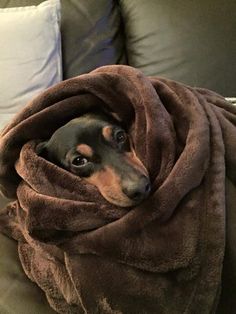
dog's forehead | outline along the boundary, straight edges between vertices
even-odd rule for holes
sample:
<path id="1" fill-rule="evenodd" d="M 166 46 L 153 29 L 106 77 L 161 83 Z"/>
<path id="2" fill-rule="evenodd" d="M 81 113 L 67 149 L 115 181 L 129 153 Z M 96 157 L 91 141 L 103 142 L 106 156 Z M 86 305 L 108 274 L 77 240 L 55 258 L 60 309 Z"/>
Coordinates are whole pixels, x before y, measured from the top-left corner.
<path id="1" fill-rule="evenodd" d="M 57 131 L 55 135 L 56 141 L 65 143 L 63 145 L 67 149 L 71 149 L 76 147 L 80 144 L 85 144 L 90 146 L 93 148 L 97 147 L 98 145 L 102 145 L 101 139 L 104 135 L 103 129 L 108 127 L 112 127 L 112 124 L 108 121 L 90 118 L 88 117 L 79 117 L 81 118 L 76 118 L 72 120 Z"/>
<path id="2" fill-rule="evenodd" d="M 76 119 L 69 124 L 68 125 L 68 131 L 71 135 L 71 136 L 76 138 L 76 140 L 80 141 L 84 141 L 94 139 L 98 139 L 102 133 L 103 128 L 108 125 L 110 125 L 109 122 L 99 120 L 82 118 L 80 119 Z"/>
<path id="3" fill-rule="evenodd" d="M 68 122 L 68 123 L 61 127 L 54 133 L 49 142 L 49 147 L 51 147 L 51 151 L 56 150 L 58 155 L 63 156 L 70 150 L 77 150 L 79 144 L 85 144 L 91 148 L 94 153 L 101 153 L 103 149 L 106 150 L 107 148 L 105 144 L 106 141 L 110 139 L 112 133 L 111 129 L 119 127 L 118 123 L 114 123 L 114 121 L 110 119 L 103 116 L 86 115 L 74 119 Z M 105 138 L 105 143 L 103 140 Z"/>

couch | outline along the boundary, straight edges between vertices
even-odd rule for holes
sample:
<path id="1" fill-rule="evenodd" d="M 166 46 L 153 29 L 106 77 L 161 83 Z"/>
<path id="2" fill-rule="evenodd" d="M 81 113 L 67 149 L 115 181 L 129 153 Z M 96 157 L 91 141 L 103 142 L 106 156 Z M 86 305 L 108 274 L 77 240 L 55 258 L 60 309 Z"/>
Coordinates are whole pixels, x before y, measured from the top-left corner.
<path id="1" fill-rule="evenodd" d="M 236 72 L 236 42 L 235 38 L 236 20 L 236 2 L 232 0 L 224 2 L 219 0 L 211 1 L 200 1 L 138 0 L 61 0 L 62 13 L 61 26 L 63 80 L 72 77 L 91 71 L 100 66 L 108 64 L 127 64 L 139 68 L 147 75 L 161 76 L 180 81 L 186 84 L 212 89 L 226 97 L 236 98 L 236 86 L 235 82 Z M 1 251 L 0 268 L 0 314 L 22 314 L 53 313 L 40 289 L 26 278 L 17 256 L 17 246 L 15 242 L 0 234 L 0 247 Z M 236 314 L 236 302 L 234 298 L 236 291 L 236 249 L 234 243 L 236 235 L 236 208 L 227 214 L 227 241 L 224 266 L 222 278 L 222 292 L 217 314 Z M 1 0 L 0 8 L 20 6 L 37 5 L 43 0 Z M 0 207 L 4 206 L 9 200 L 1 196 L 0 201 Z"/>

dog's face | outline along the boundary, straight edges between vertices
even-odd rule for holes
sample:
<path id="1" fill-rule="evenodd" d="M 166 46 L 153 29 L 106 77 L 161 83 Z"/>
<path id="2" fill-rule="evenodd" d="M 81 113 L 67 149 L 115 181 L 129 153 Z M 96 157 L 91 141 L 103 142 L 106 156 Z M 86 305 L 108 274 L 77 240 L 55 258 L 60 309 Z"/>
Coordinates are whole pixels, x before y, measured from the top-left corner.
<path id="1" fill-rule="evenodd" d="M 124 129 L 114 120 L 103 115 L 98 115 L 88 114 L 72 120 L 54 133 L 49 141 L 42 144 L 40 149 L 43 156 L 50 161 L 58 165 L 96 186 L 105 199 L 111 203 L 124 207 L 134 206 L 144 200 L 150 194 L 150 183 L 147 171 L 142 163 L 137 157 L 133 149 L 128 136 Z"/>

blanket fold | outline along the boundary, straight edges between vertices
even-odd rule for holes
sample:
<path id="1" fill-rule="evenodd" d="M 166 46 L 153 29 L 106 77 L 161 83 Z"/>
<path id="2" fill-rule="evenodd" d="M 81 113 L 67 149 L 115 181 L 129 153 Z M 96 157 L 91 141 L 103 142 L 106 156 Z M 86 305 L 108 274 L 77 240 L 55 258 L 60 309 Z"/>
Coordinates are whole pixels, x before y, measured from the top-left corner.
<path id="1" fill-rule="evenodd" d="M 146 77 L 139 71 L 130 66 L 103 66 L 90 73 L 62 82 L 47 90 L 30 102 L 2 132 L 0 140 L 0 186 L 4 195 L 18 199 L 0 211 L 0 230 L 18 241 L 20 259 L 27 276 L 43 290 L 51 306 L 59 313 L 108 313 L 125 314 L 148 313 L 214 313 L 220 293 L 221 275 L 225 246 L 225 214 L 227 207 L 225 199 L 225 177 L 236 185 L 236 126 L 236 108 L 230 105 L 219 95 L 209 90 L 194 88 L 164 78 Z M 38 155 L 38 144 L 51 136 L 56 129 L 76 117 L 99 108 L 110 114 L 115 114 L 124 125 L 132 139 L 136 153 L 147 169 L 152 183 L 152 192 L 149 198 L 136 207 L 124 208 L 109 204 L 95 187 Z"/>

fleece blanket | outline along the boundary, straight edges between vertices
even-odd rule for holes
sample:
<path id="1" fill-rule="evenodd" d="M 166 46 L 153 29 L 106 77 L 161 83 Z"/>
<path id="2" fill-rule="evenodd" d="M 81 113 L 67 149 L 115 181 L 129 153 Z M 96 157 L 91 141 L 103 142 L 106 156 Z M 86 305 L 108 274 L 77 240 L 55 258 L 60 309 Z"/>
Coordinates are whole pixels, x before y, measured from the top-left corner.
<path id="1" fill-rule="evenodd" d="M 60 83 L 44 92 L 27 105 L 2 132 L 0 142 L 0 182 L 2 191 L 6 196 L 18 199 L 0 211 L 0 230 L 18 241 L 19 256 L 26 275 L 43 290 L 52 308 L 59 313 L 114 313 L 118 314 L 157 313 L 183 314 L 194 313 L 214 313 L 216 308 L 221 288 L 221 276 L 225 245 L 225 183 L 226 177 L 236 185 L 236 137 L 236 109 L 216 93 L 203 89 L 193 88 L 164 78 L 146 77 L 139 71 L 129 66 L 104 66 L 92 72 Z M 114 113 L 122 120 L 133 142 L 136 153 L 147 169 L 152 183 L 152 192 L 149 198 L 136 207 L 124 208 L 110 204 L 103 198 L 95 187 L 39 156 L 36 146 L 49 137 L 58 128 L 70 120 L 94 109 L 103 107 L 107 112 Z"/>

